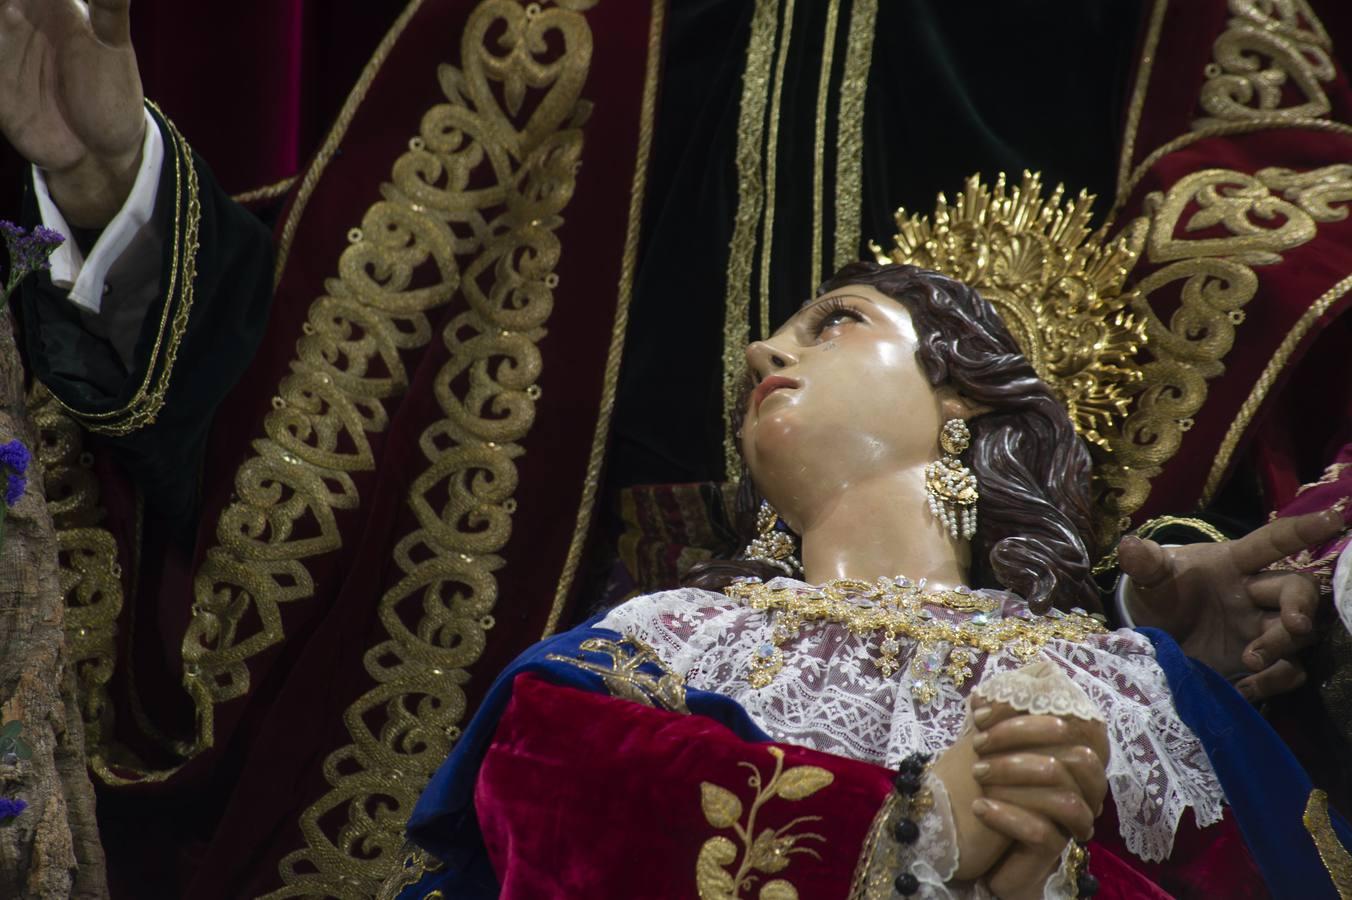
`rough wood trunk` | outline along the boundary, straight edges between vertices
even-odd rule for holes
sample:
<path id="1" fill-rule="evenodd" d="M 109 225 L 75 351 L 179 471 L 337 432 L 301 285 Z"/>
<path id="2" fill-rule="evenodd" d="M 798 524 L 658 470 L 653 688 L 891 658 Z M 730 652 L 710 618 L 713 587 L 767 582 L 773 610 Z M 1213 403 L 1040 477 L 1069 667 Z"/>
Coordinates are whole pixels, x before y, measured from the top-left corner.
<path id="1" fill-rule="evenodd" d="M 34 452 L 26 493 L 6 518 L 3 546 L 0 550 L 0 708 L 4 721 L 22 720 L 24 741 L 32 748 L 32 757 L 7 766 L 0 759 L 0 794 L 27 801 L 29 809 L 0 829 L 0 898 L 99 898 L 108 896 L 103 853 L 97 833 L 94 792 L 86 768 L 83 729 L 63 634 L 63 609 L 54 528 L 43 494 L 43 474 L 36 452 L 38 434 L 26 412 L 22 369 L 8 316 L 0 309 L 0 444 L 18 438 Z"/>

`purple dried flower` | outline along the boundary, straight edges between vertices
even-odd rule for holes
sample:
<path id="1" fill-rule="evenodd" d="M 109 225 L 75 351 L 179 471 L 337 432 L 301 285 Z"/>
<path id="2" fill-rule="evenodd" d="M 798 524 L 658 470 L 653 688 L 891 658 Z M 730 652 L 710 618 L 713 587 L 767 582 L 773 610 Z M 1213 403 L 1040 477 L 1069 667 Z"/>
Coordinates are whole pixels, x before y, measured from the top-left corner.
<path id="1" fill-rule="evenodd" d="M 49 268 L 51 253 L 65 240 L 61 234 L 41 225 L 29 232 L 9 221 L 0 221 L 0 235 L 3 239 L 9 256 L 10 270 L 5 283 L 6 296 L 25 277 L 33 272 Z"/>
<path id="2" fill-rule="evenodd" d="M 22 496 L 26 488 L 26 473 L 31 461 L 31 455 L 27 447 L 20 441 L 16 439 L 0 446 L 0 469 L 7 477 L 5 496 L 6 505 L 12 507 Z"/>
<path id="3" fill-rule="evenodd" d="M 28 804 L 22 799 L 4 797 L 0 797 L 0 820 L 13 818 L 19 815 L 27 808 Z"/>

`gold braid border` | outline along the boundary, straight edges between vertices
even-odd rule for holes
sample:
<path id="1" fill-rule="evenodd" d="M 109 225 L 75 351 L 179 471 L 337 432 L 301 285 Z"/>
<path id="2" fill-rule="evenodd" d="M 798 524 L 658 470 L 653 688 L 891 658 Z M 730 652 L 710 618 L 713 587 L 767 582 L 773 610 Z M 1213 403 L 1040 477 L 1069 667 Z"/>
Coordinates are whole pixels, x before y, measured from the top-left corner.
<path id="1" fill-rule="evenodd" d="M 198 175 L 191 151 L 182 135 L 153 102 L 146 101 L 156 120 L 163 123 L 167 132 L 166 153 L 174 165 L 176 194 L 170 269 L 161 318 L 143 380 L 127 404 L 115 410 L 96 412 L 78 410 L 55 398 L 62 408 L 89 430 L 114 436 L 129 434 L 154 422 L 164 404 L 180 345 L 186 330 L 194 299 L 201 205 Z"/>
<path id="2" fill-rule="evenodd" d="M 430 293 L 440 302 L 463 300 L 464 309 L 451 319 L 441 334 L 449 355 L 432 389 L 444 416 L 425 428 L 419 442 L 430 465 L 413 481 L 407 501 L 419 525 L 397 543 L 393 558 L 404 576 L 381 597 L 377 613 L 388 637 L 367 651 L 364 664 L 376 685 L 348 707 L 343 719 L 354 742 L 331 753 L 322 767 L 332 789 L 300 815 L 304 847 L 286 855 L 278 867 L 284 886 L 267 897 L 370 897 L 400 858 L 403 826 L 427 780 L 449 752 L 466 711 L 467 670 L 483 653 L 498 593 L 496 577 L 516 510 L 517 458 L 534 421 L 542 361 L 537 346 L 553 308 L 561 246 L 556 234 L 575 189 L 589 103 L 580 97 L 592 58 L 592 35 L 584 13 L 594 2 L 561 0 L 558 6 L 489 0 L 473 8 L 461 38 L 461 69 L 443 64 L 438 74 L 447 101 L 430 109 L 383 193 L 340 263 L 340 271 L 408 272 L 432 260 L 446 279 Z M 522 131 L 515 126 L 528 94 L 537 101 Z M 469 224 L 470 238 L 451 231 L 454 224 Z M 393 287 L 403 288 L 407 276 L 395 275 Z"/>
<path id="3" fill-rule="evenodd" d="M 1334 829 L 1329 815 L 1327 793 L 1320 789 L 1313 789 L 1309 797 L 1303 816 L 1303 823 L 1315 846 L 1322 862 L 1341 900 L 1352 900 L 1352 854 L 1343 846 Z"/>
<path id="4" fill-rule="evenodd" d="M 855 0 L 850 15 L 847 49 L 840 89 L 837 136 L 835 194 L 835 267 L 839 268 L 860 258 L 862 250 L 862 186 L 863 130 L 866 91 L 871 64 L 879 0 Z"/>

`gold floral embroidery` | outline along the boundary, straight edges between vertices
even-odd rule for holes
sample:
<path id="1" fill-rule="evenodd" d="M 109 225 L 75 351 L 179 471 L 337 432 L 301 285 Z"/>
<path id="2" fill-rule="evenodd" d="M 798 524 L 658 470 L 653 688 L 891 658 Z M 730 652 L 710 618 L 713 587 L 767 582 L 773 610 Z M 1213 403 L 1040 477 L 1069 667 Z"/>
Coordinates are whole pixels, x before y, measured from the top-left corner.
<path id="1" fill-rule="evenodd" d="M 1327 793 L 1320 789 L 1314 789 L 1309 796 L 1303 818 L 1304 825 L 1315 845 L 1320 857 L 1341 900 L 1352 900 L 1352 855 L 1339 839 L 1330 819 Z"/>
<path id="2" fill-rule="evenodd" d="M 619 642 L 596 638 L 585 640 L 579 646 L 581 650 L 602 654 L 609 658 L 609 664 L 592 662 L 582 657 L 572 658 L 557 654 L 549 654 L 547 659 L 570 665 L 599 675 L 612 696 L 621 697 L 647 706 L 683 713 L 689 712 L 685 702 L 685 685 L 682 676 L 668 670 L 652 648 L 638 638 L 626 637 Z M 641 671 L 644 665 L 655 666 L 663 672 L 660 676 Z"/>
<path id="3" fill-rule="evenodd" d="M 1313 118 L 1326 115 L 1332 107 L 1320 83 L 1331 82 L 1337 73 L 1329 52 L 1333 47 L 1326 31 L 1305 0 L 1230 0 L 1231 19 L 1214 44 L 1213 61 L 1206 68 L 1207 79 L 1200 93 L 1200 106 L 1209 115 L 1198 119 L 1193 126 L 1199 130 L 1225 122 L 1250 119 L 1285 120 Z M 1283 96 L 1290 87 L 1295 87 L 1302 98 L 1297 104 L 1283 103 Z"/>
<path id="4" fill-rule="evenodd" d="M 555 233 L 574 191 L 589 103 L 580 97 L 591 63 L 592 35 L 583 12 L 595 5 L 587 0 L 567 0 L 555 6 L 498 1 L 481 3 L 471 11 L 461 37 L 461 69 L 443 65 L 438 73 L 447 101 L 428 111 L 385 192 L 390 199 L 373 207 L 339 267 L 345 274 L 375 270 L 406 286 L 406 273 L 431 258 L 445 275 L 445 283 L 418 293 L 423 303 L 464 302 L 441 335 L 449 355 L 431 388 L 444 416 L 424 429 L 419 442 L 430 464 L 411 485 L 407 502 L 419 525 L 396 544 L 393 559 L 404 577 L 384 593 L 377 608 L 386 638 L 366 652 L 366 668 L 375 683 L 343 715 L 353 742 L 331 753 L 322 767 L 332 789 L 300 815 L 305 847 L 286 855 L 278 867 L 285 887 L 267 896 L 368 897 L 385 876 L 401 842 L 403 825 L 426 781 L 451 749 L 466 711 L 465 683 L 488 638 L 498 587 L 494 572 L 506 563 L 498 554 L 511 535 L 522 443 L 534 422 L 542 361 L 537 346 L 553 308 L 561 245 Z M 451 235 L 450 224 L 467 220 L 480 223 L 473 239 Z M 464 189 L 475 178 L 492 179 L 495 189 Z M 362 412 L 380 414 L 380 404 L 370 404 Z M 397 356 L 385 363 L 396 372 Z"/>
<path id="5" fill-rule="evenodd" d="M 793 833 L 800 824 L 821 820 L 820 816 L 800 816 L 777 828 L 766 827 L 757 833 L 757 817 L 766 803 L 772 800 L 800 801 L 831 785 L 835 779 L 833 773 L 820 767 L 805 765 L 784 769 L 784 751 L 777 746 L 766 747 L 774 760 L 774 769 L 767 781 L 755 764 L 743 760 L 737 765 L 750 771 L 746 784 L 755 792 L 744 817 L 743 804 L 735 792 L 709 782 L 701 782 L 701 807 L 707 822 L 717 829 L 732 829 L 738 841 L 719 835 L 704 841 L 696 863 L 696 884 L 700 900 L 737 900 L 751 884 L 754 872 L 776 874 L 785 870 L 796 854 L 806 854 L 821 860 L 815 848 L 798 845 L 807 841 L 826 841 L 825 837 L 816 833 Z M 763 884 L 758 893 L 759 900 L 798 900 L 798 890 L 787 880 L 778 877 Z M 741 856 L 736 872 L 728 870 Z"/>

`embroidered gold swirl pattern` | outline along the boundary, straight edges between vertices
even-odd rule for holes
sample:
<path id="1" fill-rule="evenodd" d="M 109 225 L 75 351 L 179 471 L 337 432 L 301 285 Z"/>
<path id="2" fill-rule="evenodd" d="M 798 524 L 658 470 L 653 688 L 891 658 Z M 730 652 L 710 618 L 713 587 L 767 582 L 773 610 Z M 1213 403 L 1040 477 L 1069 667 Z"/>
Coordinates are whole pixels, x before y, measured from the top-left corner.
<path id="1" fill-rule="evenodd" d="M 65 635 L 77 680 L 80 709 L 85 728 L 86 749 L 91 768 L 107 780 L 104 747 L 105 734 L 111 734 L 112 712 L 106 689 L 115 667 L 117 622 L 124 600 L 117 546 L 110 531 L 100 526 L 105 514 L 100 504 L 100 488 L 83 443 L 83 430 L 40 382 L 35 382 L 28 398 L 28 411 L 40 436 L 36 452 L 45 472 L 45 494 L 56 532 L 60 582 L 65 608 Z"/>
<path id="2" fill-rule="evenodd" d="M 1111 460 L 1098 465 L 1100 532 L 1113 538 L 1147 499 L 1150 481 L 1177 450 L 1207 394 L 1207 381 L 1224 372 L 1222 361 L 1233 345 L 1236 327 L 1244 321 L 1244 307 L 1257 293 L 1259 279 L 1253 268 L 1280 263 L 1283 253 L 1313 240 L 1319 223 L 1341 220 L 1349 213 L 1344 203 L 1352 199 L 1352 165 L 1332 165 L 1304 172 L 1281 168 L 1266 168 L 1252 175 L 1224 169 L 1202 170 L 1181 178 L 1165 192 L 1151 193 L 1145 202 L 1150 221 L 1144 256 L 1152 263 L 1165 263 L 1135 285 L 1139 295 L 1131 309 L 1145 320 L 1150 359 L 1142 367 L 1142 389 L 1124 423 Z M 1153 293 L 1182 280 L 1180 306 L 1165 323 L 1150 302 Z M 1188 237 L 1199 230 L 1207 236 Z"/>
<path id="3" fill-rule="evenodd" d="M 578 649 L 603 655 L 607 661 L 598 663 L 582 658 L 573 658 L 557 654 L 549 654 L 547 659 L 581 669 L 598 675 L 612 696 L 619 697 L 647 706 L 685 714 L 690 713 L 685 701 L 686 688 L 683 677 L 667 668 L 652 648 L 638 638 L 626 637 L 617 642 L 600 638 L 582 641 Z M 660 674 L 643 670 L 644 666 L 657 669 Z"/>
<path id="4" fill-rule="evenodd" d="M 742 847 L 721 834 L 710 838 L 701 847 L 696 864 L 696 885 L 700 900 L 737 900 L 756 877 L 754 873 L 777 874 L 789 866 L 794 855 L 805 854 L 820 859 L 820 854 L 812 847 L 797 845 L 808 840 L 825 842 L 825 836 L 815 833 L 794 833 L 793 829 L 800 824 L 820 820 L 821 816 L 799 816 L 777 829 L 766 827 L 757 833 L 757 816 L 768 801 L 778 799 L 794 802 L 802 800 L 831 785 L 835 779 L 833 773 L 820 767 L 804 765 L 784 769 L 784 750 L 771 745 L 767 749 L 774 761 L 774 769 L 767 780 L 753 762 L 741 761 L 737 766 L 750 770 L 747 783 L 754 793 L 743 823 L 743 803 L 733 791 L 710 782 L 701 782 L 701 807 L 707 822 L 716 829 L 733 829 Z M 798 890 L 787 879 L 777 878 L 763 883 L 757 895 L 760 900 L 798 900 Z M 741 861 L 735 871 L 728 870 L 740 855 Z"/>
<path id="5" fill-rule="evenodd" d="M 483 652 L 498 592 L 494 572 L 505 563 L 497 553 L 510 537 L 521 442 L 533 425 L 542 362 L 537 346 L 553 308 L 561 246 L 555 232 L 573 194 L 589 104 L 580 95 L 591 63 L 592 35 L 583 13 L 593 3 L 571 0 L 553 8 L 490 0 L 472 10 L 461 38 L 461 70 L 444 64 L 438 73 L 446 101 L 425 114 L 419 135 L 394 167 L 393 183 L 364 221 L 360 240 L 347 250 L 339 268 L 346 276 L 369 268 L 406 287 L 403 274 L 431 259 L 445 279 L 432 292 L 404 299 L 404 309 L 452 300 L 465 305 L 440 334 L 449 356 L 434 381 L 433 392 L 444 416 L 424 429 L 419 442 L 429 464 L 410 487 L 408 502 L 419 526 L 396 544 L 393 557 L 403 576 L 380 600 L 378 615 L 388 638 L 367 651 L 364 663 L 376 685 L 347 709 L 343 719 L 354 742 L 330 754 L 322 767 L 332 789 L 301 814 L 300 826 L 306 846 L 285 856 L 278 869 L 286 886 L 268 896 L 371 897 L 399 857 L 404 824 L 428 778 L 449 752 L 466 709 L 467 669 Z M 320 462 L 356 465 L 365 445 L 345 457 L 333 444 L 339 417 L 319 437 Z M 380 415 L 378 402 L 352 409 L 351 429 Z M 306 394 L 293 392 L 278 413 L 305 402 L 316 408 Z M 292 444 L 277 452 L 317 455 L 311 444 Z M 294 433 L 317 433 L 304 415 L 292 426 Z M 533 110 L 519 129 L 529 92 Z"/>
<path id="6" fill-rule="evenodd" d="M 1330 55 L 1332 44 L 1326 31 L 1305 0 L 1229 0 L 1231 18 L 1213 46 L 1213 62 L 1206 67 L 1206 79 L 1199 98 L 1202 109 L 1208 114 L 1194 122 L 1195 131 L 1226 122 L 1260 119 L 1283 120 L 1314 118 L 1326 115 L 1332 107 L 1320 83 L 1331 82 L 1337 73 Z M 1299 94 L 1299 101 L 1291 102 L 1291 93 Z"/>

